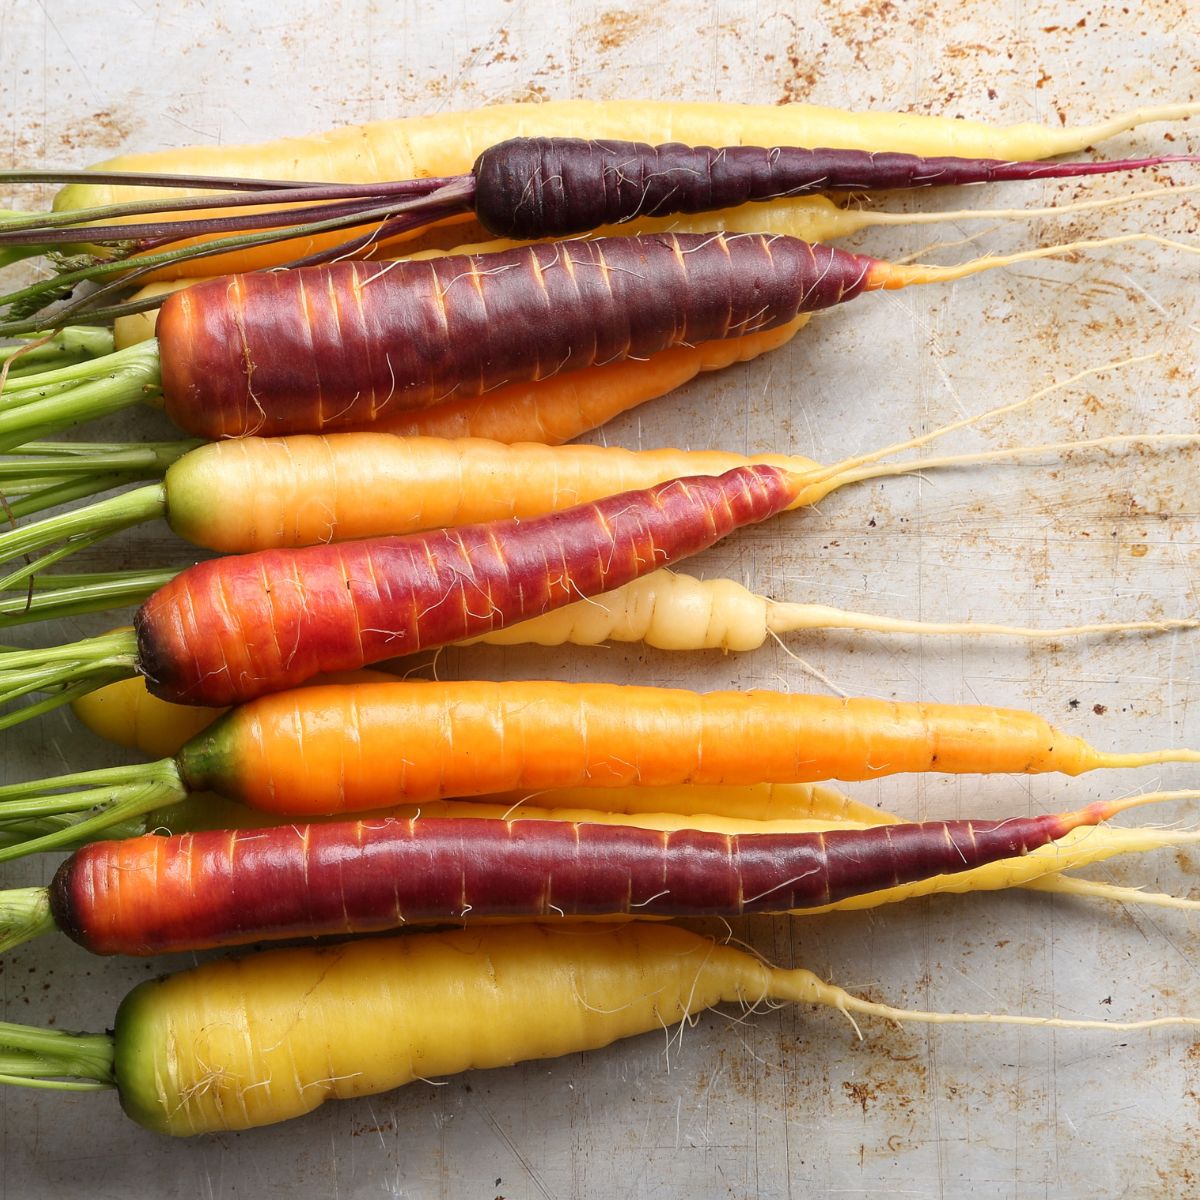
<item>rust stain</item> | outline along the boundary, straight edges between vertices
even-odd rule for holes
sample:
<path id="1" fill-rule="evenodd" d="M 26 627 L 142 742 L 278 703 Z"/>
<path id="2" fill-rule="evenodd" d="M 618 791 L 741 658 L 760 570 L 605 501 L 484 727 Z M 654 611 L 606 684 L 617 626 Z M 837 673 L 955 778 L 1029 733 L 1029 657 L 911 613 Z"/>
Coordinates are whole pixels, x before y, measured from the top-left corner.
<path id="1" fill-rule="evenodd" d="M 894 0 L 869 0 L 857 8 L 842 15 L 840 19 L 831 23 L 831 29 L 838 41 L 852 52 L 856 61 L 865 68 L 871 66 L 881 43 L 894 41 L 898 34 L 896 27 L 901 16 Z"/>
<path id="2" fill-rule="evenodd" d="M 594 37 L 597 47 L 601 51 L 611 51 L 621 47 L 634 38 L 646 23 L 646 17 L 642 14 L 631 10 L 613 9 L 603 14 L 595 21 L 583 28 L 588 36 Z"/>

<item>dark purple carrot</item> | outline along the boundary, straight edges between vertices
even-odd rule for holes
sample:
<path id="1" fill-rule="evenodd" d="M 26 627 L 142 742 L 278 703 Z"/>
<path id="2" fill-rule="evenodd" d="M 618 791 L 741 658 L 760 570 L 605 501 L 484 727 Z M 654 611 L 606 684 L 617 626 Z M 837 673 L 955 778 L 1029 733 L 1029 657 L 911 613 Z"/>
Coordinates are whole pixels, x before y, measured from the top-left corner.
<path id="1" fill-rule="evenodd" d="M 667 831 L 601 823 L 473 818 L 391 818 L 95 842 L 75 852 L 58 870 L 50 886 L 0 893 L 0 949 L 55 927 L 94 953 L 139 955 L 245 944 L 262 939 L 341 935 L 387 930 L 411 923 L 495 917 L 697 917 L 800 911 L 1017 857 L 1149 798 L 1093 804 L 1077 812 L 990 821 L 954 820 L 813 833 L 720 834 L 684 828 Z"/>
<path id="2" fill-rule="evenodd" d="M 474 210 L 484 228 L 497 235 L 521 239 L 562 237 L 637 218 L 712 211 L 744 204 L 828 192 L 854 192 L 1076 177 L 1151 168 L 1173 162 L 1196 162 L 1196 156 L 1161 156 L 1103 162 L 1020 162 L 828 148 L 730 146 L 719 148 L 560 138 L 530 138 L 508 140 L 484 152 L 473 166 Z"/>
<path id="3" fill-rule="evenodd" d="M 348 261 L 318 270 L 253 274 L 202 283 L 169 296 L 162 304 L 157 329 L 168 414 L 183 430 L 212 439 L 360 427 L 394 412 L 485 393 L 512 383 L 770 329 L 869 291 L 949 278 L 1011 260 L 996 259 L 958 268 L 901 266 L 792 238 L 757 235 L 653 235 L 543 244 L 492 254 L 379 264 Z"/>
<path id="4" fill-rule="evenodd" d="M 26 172 L 11 175 L 14 182 L 105 182 L 162 187 L 167 180 L 177 186 L 223 192 L 13 218 L 0 226 L 0 247 L 31 247 L 37 250 L 79 242 L 84 224 L 88 245 L 118 244 L 124 254 L 151 255 L 162 266 L 162 248 L 193 237 L 221 238 L 214 246 L 187 247 L 164 259 L 196 258 L 236 249 L 241 236 L 249 245 L 359 226 L 356 236 L 291 265 L 309 265 L 363 251 L 413 229 L 463 213 L 473 213 L 490 233 L 521 239 L 559 238 L 638 218 L 702 212 L 825 192 L 855 192 L 1078 177 L 1146 169 L 1198 159 L 1188 155 L 1162 155 L 1120 160 L 1080 162 L 1010 161 L 831 148 L 661 145 L 606 139 L 538 137 L 509 139 L 483 151 L 467 175 L 370 184 L 297 183 L 121 173 L 113 178 L 88 172 Z M 218 208 L 244 211 L 166 219 L 157 215 Z"/>
<path id="5" fill-rule="evenodd" d="M 211 280 L 171 295 L 161 305 L 156 339 L 76 369 L 21 379 L 0 419 L 0 449 L 141 400 L 162 388 L 169 415 L 187 432 L 210 438 L 326 431 L 357 427 L 446 400 L 474 398 L 510 384 L 769 330 L 869 291 L 959 278 L 1012 263 L 1131 241 L 1177 245 L 1151 235 L 1134 235 L 1039 249 L 951 266 L 899 265 L 788 237 L 753 234 L 663 234 L 539 244 L 497 253 L 378 264 L 353 261 L 289 272 L 256 273 Z"/>

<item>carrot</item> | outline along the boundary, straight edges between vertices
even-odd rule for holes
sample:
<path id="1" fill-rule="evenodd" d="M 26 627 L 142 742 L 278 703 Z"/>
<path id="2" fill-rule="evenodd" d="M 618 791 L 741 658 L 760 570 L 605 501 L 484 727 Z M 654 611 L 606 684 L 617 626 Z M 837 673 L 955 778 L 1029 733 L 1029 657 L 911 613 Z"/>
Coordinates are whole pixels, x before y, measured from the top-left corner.
<path id="1" fill-rule="evenodd" d="M 231 712 L 185 745 L 175 758 L 0 787 L 0 823 L 56 814 L 94 813 L 56 833 L 0 849 L 0 861 L 67 843 L 205 789 L 264 810 L 287 814 L 353 812 L 393 803 L 580 786 L 598 788 L 866 779 L 907 772 L 1081 774 L 1092 769 L 1200 761 L 1200 751 L 1181 749 L 1122 754 L 1100 751 L 1029 713 L 1006 709 L 754 692 L 697 693 L 649 687 L 514 681 L 501 684 L 408 682 L 315 687 L 264 697 Z"/>
<path id="2" fill-rule="evenodd" d="M 851 899 L 1024 856 L 1083 827 L 1093 827 L 1142 800 L 1094 803 L 1076 812 L 981 821 L 939 821 L 809 833 L 723 834 L 690 829 L 661 832 L 629 825 L 555 820 L 417 816 L 232 831 L 225 830 L 92 843 L 65 860 L 49 886 L 0 894 L 0 950 L 55 927 L 92 953 L 140 956 L 301 936 L 346 935 L 399 928 L 409 923 L 500 917 L 532 918 L 737 916 L 826 909 Z"/>
<path id="3" fill-rule="evenodd" d="M 761 596 L 731 579 L 700 579 L 663 569 L 623 587 L 471 640 L 468 644 L 559 646 L 565 644 L 592 646 L 608 641 L 639 642 L 664 650 L 693 650 L 750 651 L 792 632 L 835 629 L 894 634 L 1015 637 L 1036 640 L 1056 640 L 1068 637 L 1138 631 L 1153 632 L 1195 628 L 1200 622 L 1191 618 L 1086 624 L 1054 627 L 1031 627 L 982 622 L 939 622 L 912 620 L 845 610 L 821 604 L 785 602 Z"/>
<path id="4" fill-rule="evenodd" d="M 292 138 L 257 146 L 211 146 L 123 156 L 99 165 L 102 170 L 236 177 L 263 176 L 320 181 L 376 182 L 461 175 L 490 147 L 515 136 L 539 135 L 718 145 L 804 145 L 928 155 L 952 155 L 1013 160 L 1039 159 L 1079 151 L 1147 122 L 1184 119 L 1198 110 L 1190 104 L 1138 109 L 1097 124 L 1070 129 L 1021 124 L 999 129 L 977 122 L 910 114 L 856 113 L 807 105 L 762 106 L 666 101 L 568 101 L 516 104 L 345 128 L 306 138 Z M 326 250 L 344 236 L 334 231 L 275 244 L 244 247 L 207 262 L 208 269 L 223 273 L 272 266 Z M 110 184 L 97 176 L 96 180 L 68 187 L 55 199 L 55 211 L 69 213 L 146 196 L 144 192 Z M 193 274 L 195 268 L 187 261 L 167 265 L 167 272 Z"/>
<path id="5" fill-rule="evenodd" d="M 58 689 L 47 699 L 7 714 L 0 724 L 10 724 L 69 701 L 97 684 L 140 672 L 162 697 L 203 705 L 221 705 L 290 686 L 319 673 L 355 669 L 405 653 L 458 641 L 608 589 L 706 548 L 737 527 L 763 520 L 787 507 L 803 488 L 803 478 L 771 466 L 746 466 L 715 477 L 679 479 L 523 521 L 515 519 L 423 534 L 253 554 L 198 563 L 163 586 L 137 611 L 134 634 L 116 633 L 57 648 L 6 653 L 0 671 L 0 698 L 10 700 L 37 690 Z"/>
<path id="6" fill-rule="evenodd" d="M 321 268 L 210 280 L 169 296 L 159 312 L 157 341 L 122 350 L 86 370 L 72 368 L 36 377 L 38 386 L 77 385 L 43 399 L 28 379 L 0 417 L 0 449 L 129 405 L 162 388 L 168 415 L 184 430 L 208 438 L 341 429 L 456 398 L 479 396 L 503 385 L 786 325 L 802 314 L 835 305 L 867 291 L 957 279 L 999 266 L 1131 241 L 1173 244 L 1149 234 L 1075 243 L 943 267 L 895 264 L 789 238 L 759 235 L 687 234 L 547 243 L 492 254 L 375 265 L 352 261 Z"/>
<path id="7" fill-rule="evenodd" d="M 1086 623 L 1061 626 L 1025 626 L 983 621 L 942 621 L 918 620 L 845 609 L 818 603 L 783 601 L 759 594 L 730 578 L 700 578 L 663 569 L 621 587 L 462 642 L 458 645 L 598 646 L 607 642 L 640 643 L 662 650 L 687 652 L 718 650 L 727 653 L 750 652 L 795 632 L 846 631 L 919 636 L 999 637 L 1044 641 L 1139 632 L 1157 634 L 1200 627 L 1200 618 L 1172 618 Z M 172 571 L 41 577 L 38 584 L 56 583 L 30 599 L 26 591 L 14 585 L 12 598 L 0 598 L 0 626 L 12 626 L 33 620 L 52 619 L 143 600 L 172 577 Z M 184 709 L 188 723 L 200 720 L 192 706 L 174 705 L 143 693 L 164 708 Z"/>
<path id="8" fill-rule="evenodd" d="M 237 191 L 38 215 L 0 218 L 0 254 L 12 246 L 47 254 L 86 235 L 90 246 L 119 247 L 124 257 L 150 256 L 158 266 L 325 231 L 350 233 L 349 239 L 285 264 L 304 267 L 356 254 L 374 255 L 377 247 L 429 224 L 472 214 L 488 234 L 523 240 L 567 237 L 650 217 L 704 213 L 808 195 L 1084 177 L 1196 162 L 1196 156 L 1176 155 L 1105 161 L 1052 163 L 906 154 L 836 148 L 655 145 L 639 142 L 587 138 L 526 137 L 509 139 L 485 149 L 465 175 L 374 184 L 301 184 L 282 188 L 278 181 L 236 180 Z M 170 179 L 171 186 L 219 192 L 234 181 L 178 177 Z M 90 173 L 34 172 L 27 182 L 87 182 Z M 163 182 L 161 175 L 123 174 L 122 186 L 154 186 Z M 208 207 L 238 210 L 227 216 L 195 212 Z M 193 238 L 214 239 L 196 247 Z"/>
<path id="9" fill-rule="evenodd" d="M 1187 1016 L 1129 1023 L 992 1015 L 909 1012 L 853 996 L 802 969 L 782 970 L 730 946 L 665 924 L 635 923 L 576 930 L 525 924 L 375 939 L 312 949 L 286 949 L 215 962 L 134 988 L 119 1007 L 112 1034 L 83 1035 L 10 1024 L 0 1026 L 6 1082 L 74 1090 L 116 1088 L 126 1115 L 154 1131 L 181 1136 L 268 1124 L 309 1113 L 327 1099 L 371 1095 L 420 1079 L 600 1048 L 622 1037 L 661 1029 L 723 1002 L 752 1008 L 766 1001 L 824 1004 L 842 1011 L 898 1021 L 996 1023 L 1117 1030 L 1196 1022 Z"/>
<path id="10" fill-rule="evenodd" d="M 829 786 L 779 784 L 742 787 L 694 786 L 604 789 L 605 811 L 594 809 L 597 793 L 589 789 L 549 789 L 536 792 L 537 805 L 530 804 L 528 794 L 493 795 L 470 801 L 448 800 L 396 806 L 361 815 L 359 821 L 434 819 L 577 823 L 627 826 L 669 834 L 695 830 L 728 838 L 794 837 L 903 824 L 902 818 L 860 804 Z M 1021 888 L 1176 909 L 1196 909 L 1199 901 L 1076 878 L 1062 872 L 1120 855 L 1189 845 L 1196 835 L 1155 828 L 1087 827 L 1081 827 L 1030 853 L 949 874 L 931 876 L 799 910 L 806 914 L 874 907 L 934 894 Z M 179 804 L 109 825 L 109 838 L 223 830 L 230 839 L 243 836 L 228 831 L 259 830 L 289 819 L 286 815 L 265 814 L 210 793 L 194 793 Z M 47 890 L 33 887 L 0 894 L 0 951 L 50 929 Z M 63 829 L 70 819 L 53 816 L 6 822 L 0 833 L 0 845 L 11 845 L 23 837 L 41 836 Z M 1137 803 L 1196 798 L 1196 792 L 1144 793 Z M 289 827 L 344 818 L 307 815 L 296 819 Z"/>

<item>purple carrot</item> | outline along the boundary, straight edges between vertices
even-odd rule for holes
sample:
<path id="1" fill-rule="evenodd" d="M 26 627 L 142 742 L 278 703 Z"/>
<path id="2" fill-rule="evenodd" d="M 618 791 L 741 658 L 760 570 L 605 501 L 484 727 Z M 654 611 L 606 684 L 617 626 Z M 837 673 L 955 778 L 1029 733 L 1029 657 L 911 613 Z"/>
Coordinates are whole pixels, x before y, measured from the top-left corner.
<path id="1" fill-rule="evenodd" d="M 799 314 L 838 304 L 872 288 L 891 286 L 901 270 L 874 259 L 788 237 L 742 234 L 659 235 L 542 244 L 496 253 L 380 264 L 348 261 L 315 270 L 253 274 L 203 282 L 166 298 L 157 325 L 167 412 L 182 429 L 210 439 L 359 427 L 400 411 L 487 392 L 517 380 L 535 380 L 624 358 L 643 357 L 671 347 L 748 334 L 787 323 Z"/>
<path id="2" fill-rule="evenodd" d="M 1019 162 L 827 148 L 733 146 L 720 148 L 577 139 L 534 138 L 509 140 L 485 151 L 474 164 L 475 212 L 486 229 L 498 235 L 524 239 L 565 236 L 640 217 L 700 212 L 822 192 L 854 192 L 1076 177 L 1151 168 L 1169 163 L 1197 161 L 1195 156 L 1167 156 L 1107 161 L 1053 163 L 1030 161 Z"/>

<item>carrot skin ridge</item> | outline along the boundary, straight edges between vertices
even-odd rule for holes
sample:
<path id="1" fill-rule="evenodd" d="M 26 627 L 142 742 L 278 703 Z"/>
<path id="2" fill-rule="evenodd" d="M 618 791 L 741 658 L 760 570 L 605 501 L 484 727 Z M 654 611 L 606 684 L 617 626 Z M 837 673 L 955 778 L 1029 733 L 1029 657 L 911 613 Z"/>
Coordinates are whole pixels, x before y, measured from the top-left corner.
<path id="1" fill-rule="evenodd" d="M 733 530 L 784 510 L 796 496 L 800 478 L 773 466 L 738 467 L 720 476 L 680 479 L 526 520 L 499 521 L 408 536 L 373 539 L 215 559 L 188 568 L 153 595 L 135 615 L 139 668 L 155 695 L 185 703 L 223 706 L 292 686 L 317 674 L 355 669 L 402 654 L 465 640 L 611 589 L 708 547 Z"/>
<path id="2" fill-rule="evenodd" d="M 1099 805 L 1085 813 L 1018 817 L 996 822 L 957 820 L 808 834 L 717 834 L 684 829 L 667 833 L 635 827 L 538 820 L 503 822 L 481 818 L 388 819 L 241 831 L 219 831 L 91 843 L 62 864 L 50 887 L 51 912 L 60 930 L 94 953 L 141 955 L 243 944 L 265 938 L 338 935 L 380 931 L 415 921 L 453 920 L 467 916 L 726 916 L 799 910 L 1017 856 L 1053 841 L 1078 824 L 1101 820 L 1107 809 Z"/>
<path id="3" fill-rule="evenodd" d="M 1074 177 L 1141 169 L 1173 162 L 1195 162 L 1191 156 L 1062 163 L 918 155 L 836 148 L 658 145 L 637 142 L 540 137 L 511 139 L 484 150 L 474 165 L 476 217 L 489 233 L 521 240 L 567 236 L 642 217 L 701 212 L 816 193 L 900 189 Z"/>
<path id="4" fill-rule="evenodd" d="M 208 439 L 344 428 L 451 399 L 480 395 L 517 380 L 534 380 L 626 358 L 642 358 L 662 350 L 766 330 L 851 298 L 872 286 L 874 259 L 792 238 L 753 234 L 663 234 L 536 245 L 482 255 L 454 255 L 385 265 L 348 261 L 314 270 L 266 273 L 207 281 L 167 297 L 157 323 L 167 413 L 182 429 Z"/>

